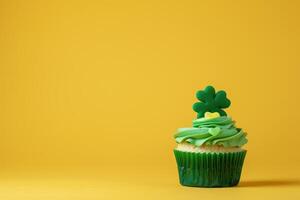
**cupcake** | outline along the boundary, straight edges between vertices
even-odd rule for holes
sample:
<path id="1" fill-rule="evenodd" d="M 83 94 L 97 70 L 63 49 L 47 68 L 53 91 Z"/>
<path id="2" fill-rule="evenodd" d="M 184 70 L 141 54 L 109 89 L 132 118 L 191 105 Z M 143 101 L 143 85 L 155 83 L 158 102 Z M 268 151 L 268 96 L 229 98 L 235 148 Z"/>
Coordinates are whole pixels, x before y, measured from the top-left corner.
<path id="1" fill-rule="evenodd" d="M 193 122 L 193 126 L 186 128 L 179 128 L 174 136 L 178 146 L 174 150 L 174 152 L 177 164 L 180 184 L 185 186 L 204 187 L 228 187 L 238 185 L 240 178 L 243 164 L 246 153 L 246 150 L 242 149 L 242 146 L 247 143 L 246 134 L 241 128 L 237 128 L 234 121 L 228 116 L 224 109 L 229 107 L 231 103 L 229 99 L 226 96 L 226 92 L 223 90 L 216 92 L 213 86 L 208 86 L 203 90 L 201 90 L 196 93 L 196 97 L 201 102 L 197 102 L 193 105 L 193 109 L 197 114 L 197 118 Z"/>

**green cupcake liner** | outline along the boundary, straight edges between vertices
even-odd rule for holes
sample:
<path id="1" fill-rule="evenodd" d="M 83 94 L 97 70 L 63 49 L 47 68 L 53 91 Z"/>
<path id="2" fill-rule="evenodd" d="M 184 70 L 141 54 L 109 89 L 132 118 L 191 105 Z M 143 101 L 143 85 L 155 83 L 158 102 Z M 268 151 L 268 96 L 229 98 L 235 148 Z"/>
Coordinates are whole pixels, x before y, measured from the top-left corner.
<path id="1" fill-rule="evenodd" d="M 205 153 L 185 152 L 174 149 L 174 153 L 176 158 L 178 169 L 180 184 L 185 186 L 202 187 L 228 187 L 237 185 L 239 182 L 242 170 L 244 159 L 246 155 L 246 150 L 238 152 L 233 152 L 219 153 L 215 152 L 209 153 Z"/>

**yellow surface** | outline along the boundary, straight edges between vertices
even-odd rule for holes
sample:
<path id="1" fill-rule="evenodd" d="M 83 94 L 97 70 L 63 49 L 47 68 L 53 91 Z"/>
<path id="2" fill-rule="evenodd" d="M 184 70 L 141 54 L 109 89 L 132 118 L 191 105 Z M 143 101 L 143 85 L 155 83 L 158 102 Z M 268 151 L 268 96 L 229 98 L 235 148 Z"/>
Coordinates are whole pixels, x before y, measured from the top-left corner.
<path id="1" fill-rule="evenodd" d="M 300 199 L 300 186 L 299 125 L 300 101 L 299 84 L 300 71 L 299 50 L 300 44 L 299 1 L 107 1 L 1 1 L 0 6 L 0 194 L 1 199 L 187 199 L 195 198 L 228 199 L 236 198 L 243 199 Z M 194 96 L 196 90 L 201 89 L 208 84 L 226 90 L 232 105 L 227 111 L 248 134 L 249 143 L 246 147 L 248 151 L 240 187 L 225 189 L 211 189 L 185 188 L 178 185 L 175 162 L 172 152 L 175 143 L 172 136 L 177 128 L 190 126 L 192 119 L 196 116 L 191 107 L 196 100 Z"/>

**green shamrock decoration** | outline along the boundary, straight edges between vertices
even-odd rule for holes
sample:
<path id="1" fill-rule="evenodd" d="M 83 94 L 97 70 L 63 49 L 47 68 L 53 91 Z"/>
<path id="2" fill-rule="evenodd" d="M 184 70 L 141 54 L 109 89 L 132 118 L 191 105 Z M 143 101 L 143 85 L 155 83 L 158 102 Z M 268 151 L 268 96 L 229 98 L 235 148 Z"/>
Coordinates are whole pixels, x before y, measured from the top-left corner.
<path id="1" fill-rule="evenodd" d="M 225 91 L 221 90 L 216 93 L 214 87 L 210 86 L 208 86 L 203 90 L 197 91 L 196 95 L 197 99 L 202 102 L 196 102 L 193 106 L 193 110 L 198 113 L 197 118 L 201 118 L 204 117 L 205 112 L 218 112 L 221 116 L 225 116 L 227 115 L 225 111 L 221 110 L 229 107 L 231 103 L 229 99 L 227 99 Z"/>

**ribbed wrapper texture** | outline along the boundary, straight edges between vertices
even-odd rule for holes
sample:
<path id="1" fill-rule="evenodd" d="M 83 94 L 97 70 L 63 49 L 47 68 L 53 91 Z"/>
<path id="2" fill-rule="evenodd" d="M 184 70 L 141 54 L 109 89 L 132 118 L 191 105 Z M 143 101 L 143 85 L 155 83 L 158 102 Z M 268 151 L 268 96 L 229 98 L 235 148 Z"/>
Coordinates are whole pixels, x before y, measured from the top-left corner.
<path id="1" fill-rule="evenodd" d="M 174 148 L 174 152 L 176 159 L 178 170 L 180 183 L 185 186 L 200 187 L 227 187 L 234 186 L 238 184 L 240 179 L 244 159 L 246 155 L 246 150 L 238 152 L 215 153 L 215 152 L 200 153 L 179 151 Z"/>

